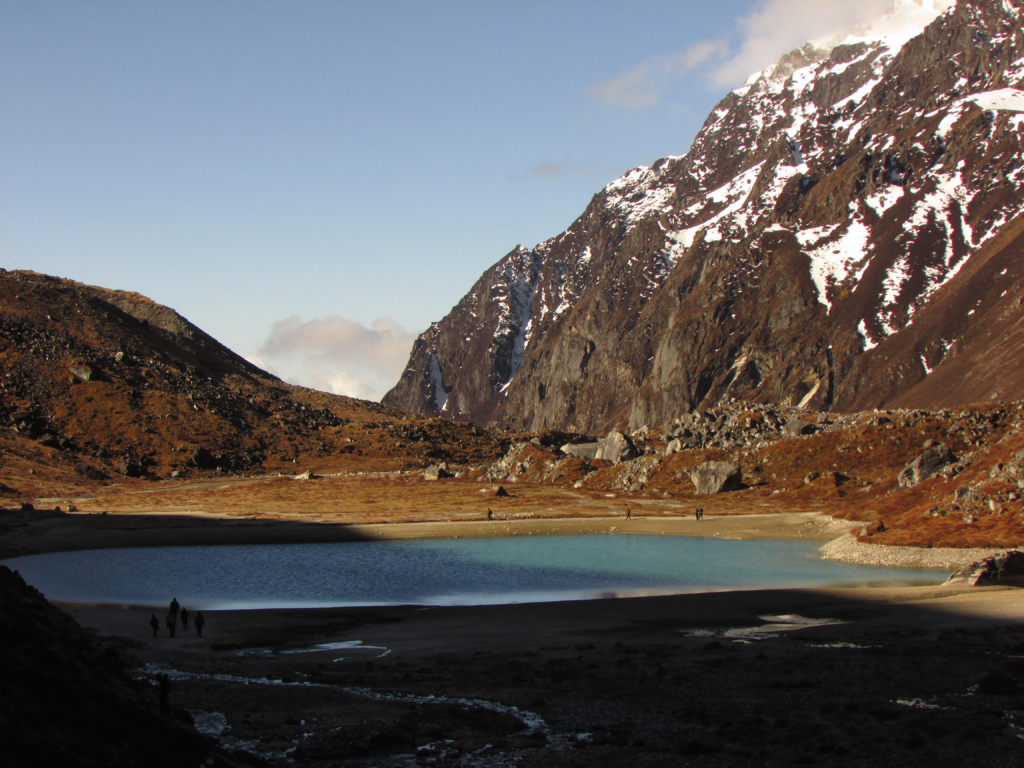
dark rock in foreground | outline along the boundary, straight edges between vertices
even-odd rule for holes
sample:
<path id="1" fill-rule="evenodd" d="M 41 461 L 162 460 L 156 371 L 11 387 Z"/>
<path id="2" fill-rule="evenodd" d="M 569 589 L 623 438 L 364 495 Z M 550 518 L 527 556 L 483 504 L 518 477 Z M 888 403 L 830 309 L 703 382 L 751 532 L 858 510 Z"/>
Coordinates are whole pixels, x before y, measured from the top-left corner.
<path id="1" fill-rule="evenodd" d="M 3 765 L 9 768 L 21 766 L 137 765 L 178 767 L 201 765 L 211 754 L 213 745 L 191 727 L 187 712 L 161 712 L 156 694 L 148 683 L 133 680 L 125 671 L 127 660 L 119 649 L 104 646 L 8 568 L 0 566 L 0 744 Z M 220 766 L 230 764 L 218 756 Z"/>

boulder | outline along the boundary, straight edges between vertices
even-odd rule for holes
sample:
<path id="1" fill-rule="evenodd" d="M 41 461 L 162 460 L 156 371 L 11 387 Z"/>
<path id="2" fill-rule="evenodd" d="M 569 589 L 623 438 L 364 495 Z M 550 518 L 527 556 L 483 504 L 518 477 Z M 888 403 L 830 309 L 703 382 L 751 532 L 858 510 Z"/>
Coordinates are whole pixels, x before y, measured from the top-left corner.
<path id="1" fill-rule="evenodd" d="M 598 442 L 598 448 L 595 459 L 602 459 L 616 464 L 635 458 L 638 452 L 632 440 L 621 432 L 613 429 L 603 439 Z"/>
<path id="2" fill-rule="evenodd" d="M 425 470 L 423 476 L 425 480 L 434 481 L 439 479 L 452 478 L 453 474 L 447 470 L 445 463 L 436 465 L 432 465 Z"/>
<path id="3" fill-rule="evenodd" d="M 956 461 L 955 457 L 949 447 L 942 443 L 938 443 L 926 449 L 900 472 L 897 476 L 898 483 L 902 487 L 911 487 L 936 475 L 943 467 Z"/>
<path id="4" fill-rule="evenodd" d="M 592 461 L 596 458 L 600 445 L 599 441 L 590 443 L 570 444 L 563 445 L 560 450 L 564 454 L 575 457 L 584 459 L 588 461 Z"/>
<path id="5" fill-rule="evenodd" d="M 300 474 L 296 475 L 294 479 L 299 480 L 309 480 L 318 479 L 318 476 L 311 470 L 307 470 Z"/>
<path id="6" fill-rule="evenodd" d="M 801 419 L 794 417 L 786 421 L 782 429 L 783 434 L 787 437 L 799 437 L 797 436 L 812 434 L 818 430 L 817 426 Z"/>
<path id="7" fill-rule="evenodd" d="M 89 366 L 84 365 L 80 366 L 70 366 L 68 370 L 72 376 L 83 382 L 88 382 L 92 380 L 94 376 L 94 370 Z"/>
<path id="8" fill-rule="evenodd" d="M 667 456 L 677 452 L 681 451 L 683 447 L 680 439 L 676 438 L 667 443 L 665 454 Z"/>
<path id="9" fill-rule="evenodd" d="M 495 497 L 510 497 L 510 495 L 507 491 L 503 486 L 498 486 L 495 492 Z"/>
<path id="10" fill-rule="evenodd" d="M 74 471 L 78 474 L 90 480 L 103 480 L 107 478 L 107 475 L 101 471 L 93 467 L 84 461 L 77 461 L 74 466 Z"/>
<path id="11" fill-rule="evenodd" d="M 1018 550 L 1010 550 L 974 563 L 959 570 L 950 576 L 946 583 L 957 583 L 975 586 L 985 586 L 1001 584 L 1024 585 L 1024 551 Z"/>
<path id="12" fill-rule="evenodd" d="M 738 464 L 730 462 L 723 462 L 709 461 L 699 466 L 689 473 L 698 494 L 710 494 L 738 490 L 742 487 L 742 473 Z"/>

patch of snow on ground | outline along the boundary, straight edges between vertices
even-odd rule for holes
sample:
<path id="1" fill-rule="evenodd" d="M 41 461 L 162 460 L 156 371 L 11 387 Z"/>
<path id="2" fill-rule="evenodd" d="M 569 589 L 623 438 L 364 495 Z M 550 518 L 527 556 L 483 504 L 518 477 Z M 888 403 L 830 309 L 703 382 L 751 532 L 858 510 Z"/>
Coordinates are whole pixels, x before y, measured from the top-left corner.
<path id="1" fill-rule="evenodd" d="M 909 278 L 910 274 L 909 269 L 909 261 L 908 256 L 904 255 L 894 263 L 887 273 L 882 285 L 884 292 L 882 298 L 882 306 L 890 306 L 895 304 L 902 290 L 903 286 Z"/>
<path id="2" fill-rule="evenodd" d="M 881 77 L 867 82 L 852 94 L 833 105 L 833 108 L 838 111 L 842 111 L 849 103 L 857 104 L 863 99 L 868 96 L 881 81 Z"/>
<path id="3" fill-rule="evenodd" d="M 879 217 L 883 216 L 887 210 L 894 206 L 904 194 L 904 187 L 895 185 L 889 185 L 865 199 L 865 203 L 874 210 Z"/>
<path id="4" fill-rule="evenodd" d="M 863 351 L 868 351 L 878 346 L 877 343 L 873 342 L 870 338 L 866 324 L 866 320 L 862 318 L 857 327 L 857 333 L 861 338 L 863 346 Z"/>
<path id="5" fill-rule="evenodd" d="M 936 134 L 942 138 L 946 138 L 951 130 L 954 124 L 959 120 L 966 108 L 966 99 L 959 99 L 950 106 L 948 113 L 940 122 L 936 130 Z"/>
<path id="6" fill-rule="evenodd" d="M 817 290 L 819 302 L 831 312 L 831 303 L 828 298 L 829 288 L 833 285 L 843 283 L 851 273 L 852 267 L 866 260 L 868 253 L 868 242 L 871 232 L 861 220 L 853 220 L 838 239 L 831 239 L 833 234 L 842 226 L 821 227 L 796 234 L 805 253 L 811 261 L 810 273 Z"/>
<path id="7" fill-rule="evenodd" d="M 1002 110 L 1017 112 L 1024 112 L 1024 91 L 1013 88 L 1005 88 L 997 90 L 973 94 L 967 98 L 983 109 Z"/>
<path id="8" fill-rule="evenodd" d="M 732 201 L 728 206 L 708 219 L 690 227 L 675 231 L 670 234 L 674 241 L 686 248 L 690 247 L 699 231 L 706 228 L 711 230 L 720 222 L 739 211 L 744 206 L 765 162 L 763 161 L 738 175 L 732 181 L 708 194 L 707 198 L 717 202 Z M 722 239 L 722 234 L 715 228 L 707 239 L 712 242 Z M 703 200 L 687 209 L 684 213 L 695 212 L 704 206 Z"/>

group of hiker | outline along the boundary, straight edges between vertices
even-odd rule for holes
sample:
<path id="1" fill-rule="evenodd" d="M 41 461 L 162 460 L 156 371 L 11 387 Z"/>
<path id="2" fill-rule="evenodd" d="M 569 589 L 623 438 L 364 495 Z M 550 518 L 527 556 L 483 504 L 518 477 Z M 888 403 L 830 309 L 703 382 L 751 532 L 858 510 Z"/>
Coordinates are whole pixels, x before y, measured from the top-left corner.
<path id="1" fill-rule="evenodd" d="M 176 598 L 172 598 L 169 608 L 169 612 L 166 621 L 166 626 L 171 638 L 175 637 L 177 622 L 180 617 L 183 630 L 188 630 L 188 625 L 190 614 L 186 608 L 181 607 Z M 196 631 L 196 637 L 201 639 L 205 620 L 201 612 L 197 612 L 193 620 L 193 625 Z M 157 637 L 160 626 L 160 623 L 154 612 L 149 622 L 153 632 L 153 637 Z"/>
<path id="2" fill-rule="evenodd" d="M 697 507 L 695 510 L 695 519 L 699 521 L 704 519 L 704 509 L 701 507 Z M 630 508 L 626 507 L 625 519 L 632 520 L 632 516 Z"/>

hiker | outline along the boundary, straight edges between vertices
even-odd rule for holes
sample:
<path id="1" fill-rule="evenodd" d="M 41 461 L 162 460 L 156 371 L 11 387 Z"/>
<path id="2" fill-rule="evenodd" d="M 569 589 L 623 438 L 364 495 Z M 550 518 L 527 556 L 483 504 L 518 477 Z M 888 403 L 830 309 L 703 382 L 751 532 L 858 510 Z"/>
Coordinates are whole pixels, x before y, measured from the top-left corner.
<path id="1" fill-rule="evenodd" d="M 487 510 L 487 519 L 489 520 L 493 520 L 494 518 L 492 510 L 489 507 Z"/>
<path id="2" fill-rule="evenodd" d="M 173 638 L 175 635 L 176 623 L 177 617 L 175 613 L 172 612 L 167 615 L 166 623 L 169 633 L 169 637 Z"/>
<path id="3" fill-rule="evenodd" d="M 695 520 L 698 521 L 700 520 L 700 508 L 698 507 L 696 508 L 695 509 Z"/>
<path id="4" fill-rule="evenodd" d="M 202 638 L 202 633 L 205 621 L 201 612 L 197 612 L 193 622 L 196 629 L 197 634 L 197 638 Z"/>
<path id="5" fill-rule="evenodd" d="M 625 517 L 627 520 L 631 520 L 631 511 L 627 506 L 626 510 L 626 514 Z"/>
<path id="6" fill-rule="evenodd" d="M 159 625 L 159 621 L 155 615 L 155 613 L 153 613 L 149 622 L 152 629 L 154 639 L 158 636 Z"/>
<path id="7" fill-rule="evenodd" d="M 188 625 L 189 613 L 186 608 L 181 608 L 180 612 L 180 616 L 182 624 L 183 630 L 188 630 Z"/>
<path id="8" fill-rule="evenodd" d="M 180 607 L 178 602 L 176 598 L 172 598 L 169 608 L 170 613 L 177 618 L 179 611 Z"/>

